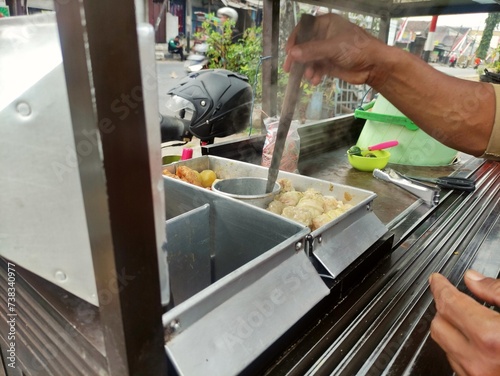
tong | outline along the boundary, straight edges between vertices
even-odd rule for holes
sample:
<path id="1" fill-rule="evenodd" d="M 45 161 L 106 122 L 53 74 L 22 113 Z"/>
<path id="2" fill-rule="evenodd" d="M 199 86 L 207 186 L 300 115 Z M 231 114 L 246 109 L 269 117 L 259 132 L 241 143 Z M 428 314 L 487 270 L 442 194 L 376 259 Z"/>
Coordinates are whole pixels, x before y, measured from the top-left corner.
<path id="1" fill-rule="evenodd" d="M 375 169 L 373 172 L 373 176 L 378 179 L 385 181 L 390 182 L 402 188 L 416 196 L 422 199 L 426 204 L 430 206 L 434 206 L 439 203 L 440 193 L 440 188 L 435 188 L 415 182 L 394 170 L 390 169 L 386 169 L 383 171 L 379 169 Z"/>
<path id="2" fill-rule="evenodd" d="M 441 188 L 449 189 L 453 189 L 468 192 L 473 192 L 476 188 L 474 180 L 467 178 L 463 178 L 447 176 L 435 178 L 416 177 L 404 175 L 407 178 L 419 182 L 428 182 L 436 185 Z"/>

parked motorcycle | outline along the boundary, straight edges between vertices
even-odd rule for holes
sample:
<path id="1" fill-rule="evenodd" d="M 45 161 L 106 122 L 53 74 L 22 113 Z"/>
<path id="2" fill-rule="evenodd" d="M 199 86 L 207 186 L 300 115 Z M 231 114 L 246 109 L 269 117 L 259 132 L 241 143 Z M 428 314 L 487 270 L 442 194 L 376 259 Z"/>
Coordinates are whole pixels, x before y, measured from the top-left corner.
<path id="1" fill-rule="evenodd" d="M 161 136 L 162 142 L 178 140 L 188 142 L 194 135 L 203 143 L 208 144 L 213 143 L 215 137 L 225 137 L 242 131 L 248 126 L 252 107 L 253 96 L 252 89 L 247 77 L 224 69 L 214 69 L 212 70 L 203 70 L 190 74 L 179 82 L 179 84 L 167 93 L 169 95 L 165 104 L 160 110 L 161 120 Z"/>
<path id="2" fill-rule="evenodd" d="M 194 45 L 191 53 L 187 57 L 185 61 L 184 66 L 185 70 L 189 73 L 197 72 L 208 67 L 208 63 L 209 61 L 207 55 L 208 50 L 209 46 L 207 42 L 202 42 Z"/>
<path id="3" fill-rule="evenodd" d="M 474 63 L 473 69 L 478 69 L 478 68 L 482 63 L 482 59 L 478 58 L 475 58 Z"/>

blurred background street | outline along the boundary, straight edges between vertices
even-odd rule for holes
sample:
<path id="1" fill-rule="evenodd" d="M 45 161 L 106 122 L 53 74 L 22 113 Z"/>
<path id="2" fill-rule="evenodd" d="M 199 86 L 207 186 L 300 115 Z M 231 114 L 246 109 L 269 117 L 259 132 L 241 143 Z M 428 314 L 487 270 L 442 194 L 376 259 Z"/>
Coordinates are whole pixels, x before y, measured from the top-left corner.
<path id="1" fill-rule="evenodd" d="M 167 92 L 176 85 L 177 85 L 181 78 L 185 78 L 187 74 L 184 68 L 184 63 L 177 58 L 174 60 L 157 60 L 158 89 L 159 97 L 160 113 L 167 97 Z"/>
<path id="2" fill-rule="evenodd" d="M 176 85 L 183 78 L 187 76 L 187 73 L 184 68 L 183 63 L 177 58 L 164 60 L 157 60 L 158 86 L 160 111 L 166 100 L 168 91 Z M 457 77 L 467 79 L 479 80 L 479 75 L 477 70 L 471 67 L 463 68 L 456 67 L 452 68 L 446 65 L 435 63 L 431 63 L 432 66 L 446 74 Z"/>
<path id="3" fill-rule="evenodd" d="M 447 65 L 440 64 L 436 63 L 431 63 L 430 65 L 448 75 L 449 75 L 461 78 L 479 80 L 479 75 L 478 70 L 471 67 L 464 68 L 456 67 L 452 68 Z"/>

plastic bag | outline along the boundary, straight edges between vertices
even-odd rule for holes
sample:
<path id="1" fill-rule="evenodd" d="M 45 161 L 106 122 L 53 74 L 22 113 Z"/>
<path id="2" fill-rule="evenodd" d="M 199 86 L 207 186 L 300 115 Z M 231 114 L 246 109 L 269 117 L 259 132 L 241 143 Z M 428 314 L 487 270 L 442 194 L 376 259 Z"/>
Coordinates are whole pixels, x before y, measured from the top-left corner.
<path id="1" fill-rule="evenodd" d="M 283 171 L 298 173 L 298 163 L 300 151 L 300 137 L 298 131 L 300 124 L 298 121 L 294 120 L 291 124 L 287 137 L 279 169 Z M 261 166 L 270 167 L 275 144 L 279 122 L 279 117 L 272 117 L 264 120 L 264 122 L 267 131 L 266 138 L 263 149 Z"/>

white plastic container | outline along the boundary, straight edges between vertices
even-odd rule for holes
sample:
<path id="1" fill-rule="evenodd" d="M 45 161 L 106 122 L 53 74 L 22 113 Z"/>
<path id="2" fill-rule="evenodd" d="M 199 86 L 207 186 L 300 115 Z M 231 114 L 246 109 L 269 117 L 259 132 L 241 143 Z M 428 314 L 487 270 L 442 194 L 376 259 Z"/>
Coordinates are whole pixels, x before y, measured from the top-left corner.
<path id="1" fill-rule="evenodd" d="M 399 145 L 391 149 L 391 156 L 388 163 L 418 166 L 442 166 L 451 164 L 456 158 L 457 151 L 444 145 L 423 131 L 388 101 L 383 96 L 379 95 L 370 111 L 366 110 L 355 110 L 355 117 L 367 119 L 356 145 L 364 149 L 371 145 L 390 140 L 397 140 Z"/>

